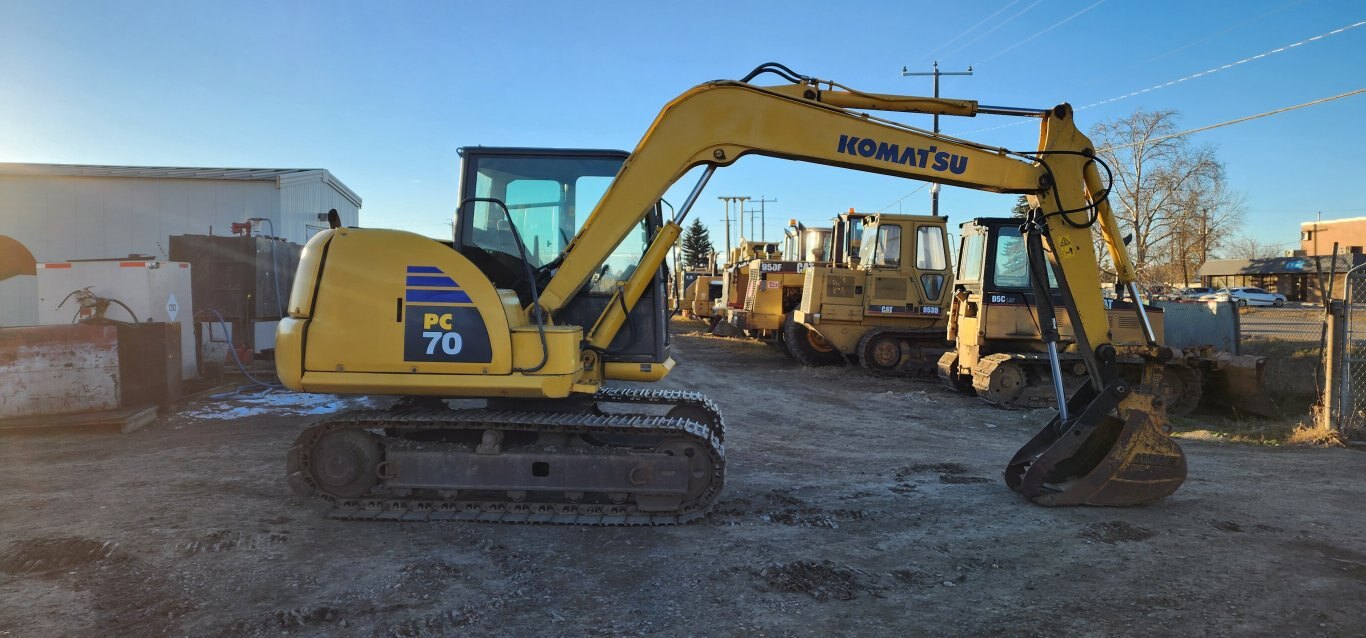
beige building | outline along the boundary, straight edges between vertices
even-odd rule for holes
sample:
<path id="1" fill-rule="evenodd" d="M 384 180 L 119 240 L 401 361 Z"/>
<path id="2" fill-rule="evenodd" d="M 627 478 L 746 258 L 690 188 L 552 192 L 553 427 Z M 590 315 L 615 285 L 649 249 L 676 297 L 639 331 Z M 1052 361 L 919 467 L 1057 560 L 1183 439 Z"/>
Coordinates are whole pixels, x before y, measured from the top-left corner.
<path id="1" fill-rule="evenodd" d="M 1366 216 L 1346 219 L 1313 221 L 1301 223 L 1300 248 L 1304 256 L 1325 256 L 1333 254 L 1334 242 L 1338 245 L 1338 253 L 1361 254 L 1366 246 Z"/>

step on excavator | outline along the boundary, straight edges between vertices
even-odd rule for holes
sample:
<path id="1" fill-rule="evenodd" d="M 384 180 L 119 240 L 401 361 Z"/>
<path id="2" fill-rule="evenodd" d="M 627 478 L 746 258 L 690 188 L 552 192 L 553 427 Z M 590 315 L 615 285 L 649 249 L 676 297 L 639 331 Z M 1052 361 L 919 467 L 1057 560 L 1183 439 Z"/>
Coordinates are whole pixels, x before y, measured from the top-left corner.
<path id="1" fill-rule="evenodd" d="M 1106 195 L 1093 145 L 1076 127 L 1070 105 L 1038 109 L 985 106 L 974 101 L 867 93 L 768 62 L 737 81 L 714 81 L 692 88 L 666 105 L 633 151 L 466 148 L 452 244 L 401 231 L 341 227 L 336 218 L 304 248 L 286 317 L 277 328 L 277 372 L 284 385 L 296 391 L 402 397 L 389 406 L 359 409 L 326 417 L 304 428 L 289 451 L 286 474 L 294 491 L 338 519 L 440 519 L 611 525 L 677 524 L 699 519 L 714 507 L 725 477 L 724 423 L 719 408 L 700 393 L 616 387 L 615 381 L 657 381 L 674 367 L 667 330 L 663 263 L 713 171 L 752 153 L 994 192 L 1026 194 L 1030 204 L 1027 238 L 1031 273 L 1054 266 L 1087 373 L 1085 383 L 1058 401 L 1058 414 L 1007 463 L 1005 484 L 1038 505 L 1129 505 L 1157 500 L 1175 491 L 1187 474 L 1184 455 L 1161 431 L 1161 398 L 1141 393 L 1116 372 L 1090 233 L 1098 226 L 1123 283 L 1134 280 Z M 1042 127 L 1037 151 L 1013 151 L 965 141 L 870 115 L 865 110 L 962 116 L 997 114 L 1039 118 Z M 670 185 L 698 167 L 699 179 L 675 214 L 665 219 L 659 200 Z M 1037 297 L 1053 374 L 1059 374 L 1057 322 L 1048 294 Z M 773 87 L 751 82 L 768 73 L 786 81 Z"/>

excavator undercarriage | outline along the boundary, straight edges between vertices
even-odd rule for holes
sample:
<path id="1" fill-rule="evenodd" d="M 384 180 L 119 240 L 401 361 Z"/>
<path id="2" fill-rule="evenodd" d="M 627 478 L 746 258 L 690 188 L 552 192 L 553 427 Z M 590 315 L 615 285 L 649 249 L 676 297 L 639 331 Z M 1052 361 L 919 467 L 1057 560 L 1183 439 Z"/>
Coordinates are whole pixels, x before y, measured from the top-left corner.
<path id="1" fill-rule="evenodd" d="M 441 400 L 400 401 L 394 408 L 353 410 L 314 424 L 299 435 L 289 453 L 287 474 L 294 493 L 321 503 L 330 517 L 351 519 L 462 520 L 568 524 L 647 525 L 684 523 L 705 516 L 712 508 L 724 482 L 724 424 L 717 406 L 699 393 L 616 388 L 598 393 L 589 401 L 494 403 L 482 408 L 450 408 Z M 632 411 L 648 406 L 669 407 L 667 414 L 655 415 Z"/>

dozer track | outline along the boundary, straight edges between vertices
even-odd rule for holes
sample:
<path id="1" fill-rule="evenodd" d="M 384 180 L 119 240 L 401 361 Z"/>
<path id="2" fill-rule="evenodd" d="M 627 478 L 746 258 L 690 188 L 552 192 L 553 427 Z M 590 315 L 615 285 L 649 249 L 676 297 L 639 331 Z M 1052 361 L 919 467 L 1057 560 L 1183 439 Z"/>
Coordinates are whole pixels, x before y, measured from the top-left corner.
<path id="1" fill-rule="evenodd" d="M 978 397 L 994 405 L 1007 408 L 1055 408 L 1055 399 L 1047 355 L 1040 353 L 998 353 L 981 358 L 973 371 L 972 386 Z M 1163 396 L 1167 414 L 1173 416 L 1182 416 L 1190 413 L 1198 406 L 1202 391 L 1201 376 L 1197 371 L 1185 365 L 1168 363 L 1164 368 L 1161 392 L 1143 391 Z M 1138 357 L 1120 357 L 1116 362 L 1123 376 L 1141 377 L 1144 360 Z M 1084 382 L 1084 377 L 1076 374 L 1064 374 L 1064 384 L 1069 395 Z M 1062 353 L 1059 360 L 1065 369 L 1082 365 L 1082 357 L 1074 353 Z M 941 380 L 956 388 L 952 381 L 940 374 Z"/>
<path id="2" fill-rule="evenodd" d="M 932 379 L 936 376 L 938 359 L 943 352 L 952 348 L 952 344 L 945 340 L 944 328 L 910 329 L 883 328 L 871 330 L 861 337 L 857 347 L 859 361 L 864 368 L 881 375 L 925 379 Z"/>
<path id="3" fill-rule="evenodd" d="M 299 435 L 289 453 L 286 475 L 295 494 L 321 504 L 331 518 L 385 520 L 456 520 L 589 525 L 661 525 L 686 523 L 704 517 L 713 507 L 724 483 L 724 449 L 718 430 L 689 416 L 673 415 L 680 410 L 722 420 L 714 404 L 697 393 L 612 388 L 593 397 L 600 402 L 676 406 L 667 416 L 526 410 L 454 409 L 439 407 L 352 410 L 314 424 Z"/>

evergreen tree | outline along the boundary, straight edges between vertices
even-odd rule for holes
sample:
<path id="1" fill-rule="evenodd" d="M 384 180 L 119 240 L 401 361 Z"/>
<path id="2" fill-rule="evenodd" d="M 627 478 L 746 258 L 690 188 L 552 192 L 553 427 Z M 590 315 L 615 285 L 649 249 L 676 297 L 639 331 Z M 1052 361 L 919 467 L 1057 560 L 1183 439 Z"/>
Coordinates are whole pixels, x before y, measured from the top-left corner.
<path id="1" fill-rule="evenodd" d="M 693 222 L 689 225 L 680 241 L 683 255 L 682 260 L 686 269 L 705 269 L 710 256 L 714 249 L 708 230 L 699 218 L 694 218 Z"/>
<path id="2" fill-rule="evenodd" d="M 1011 212 L 1013 216 L 1020 217 L 1026 217 L 1030 209 L 1030 207 L 1026 196 L 1020 195 Z"/>

